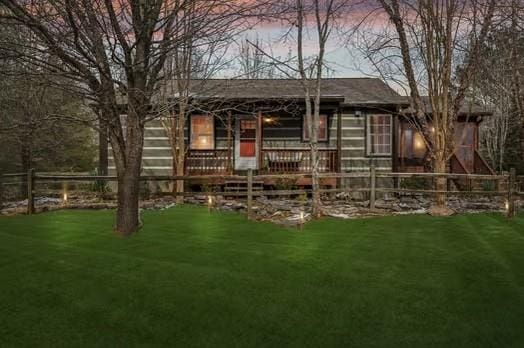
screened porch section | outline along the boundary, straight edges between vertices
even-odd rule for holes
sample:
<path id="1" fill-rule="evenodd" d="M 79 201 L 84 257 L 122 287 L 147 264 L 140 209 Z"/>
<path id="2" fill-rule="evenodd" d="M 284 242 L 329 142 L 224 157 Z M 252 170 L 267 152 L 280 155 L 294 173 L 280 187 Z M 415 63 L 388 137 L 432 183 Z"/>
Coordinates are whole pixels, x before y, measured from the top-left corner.
<path id="1" fill-rule="evenodd" d="M 494 172 L 481 155 L 478 150 L 478 124 L 474 122 L 460 122 L 456 124 L 454 136 L 455 152 L 450 160 L 450 172 L 460 174 L 494 174 Z M 422 134 L 409 122 L 401 122 L 398 131 L 398 168 L 400 172 L 426 172 L 429 168 L 430 160 L 426 142 Z"/>

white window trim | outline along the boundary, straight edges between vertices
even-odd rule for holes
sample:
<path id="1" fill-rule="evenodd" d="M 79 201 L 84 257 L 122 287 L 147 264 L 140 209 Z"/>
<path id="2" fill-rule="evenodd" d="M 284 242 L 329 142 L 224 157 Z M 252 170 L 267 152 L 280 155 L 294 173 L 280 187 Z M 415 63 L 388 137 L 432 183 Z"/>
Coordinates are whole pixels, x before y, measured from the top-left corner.
<path id="1" fill-rule="evenodd" d="M 366 118 L 366 155 L 369 157 L 388 157 L 392 156 L 393 144 L 393 118 L 391 114 L 368 114 Z M 390 128 L 390 151 L 387 153 L 372 153 L 371 148 L 372 150 L 371 141 L 371 125 L 370 118 L 373 116 L 386 116 L 389 118 Z"/>
<path id="2" fill-rule="evenodd" d="M 211 115 L 200 114 L 196 115 L 196 114 L 190 116 L 190 132 L 189 136 L 190 140 L 189 143 L 189 147 L 191 150 L 195 150 L 210 151 L 215 150 L 215 118 Z M 209 149 L 197 149 L 193 148 L 193 117 L 196 116 L 202 116 L 211 117 L 212 121 L 212 130 L 213 128 L 212 135 L 212 141 L 211 145 Z"/>
<path id="3" fill-rule="evenodd" d="M 325 138 L 317 138 L 318 142 L 328 142 L 329 140 L 329 130 L 330 132 L 329 123 L 329 118 L 328 114 L 322 114 L 318 115 L 321 117 L 325 117 L 326 124 L 325 127 L 326 127 Z M 303 115 L 302 134 L 302 139 L 305 143 L 306 142 L 310 141 L 310 137 L 306 137 L 306 133 L 307 121 L 306 115 Z M 317 134 L 318 136 L 318 131 Z"/>

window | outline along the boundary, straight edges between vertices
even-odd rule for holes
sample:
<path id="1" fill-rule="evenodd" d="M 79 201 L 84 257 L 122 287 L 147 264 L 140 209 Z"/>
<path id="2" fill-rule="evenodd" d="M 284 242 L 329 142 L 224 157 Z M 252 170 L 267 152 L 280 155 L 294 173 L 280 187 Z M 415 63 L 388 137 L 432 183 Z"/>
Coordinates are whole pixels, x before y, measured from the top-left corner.
<path id="1" fill-rule="evenodd" d="M 319 116 L 319 126 L 317 134 L 318 136 L 318 141 L 327 141 L 328 139 L 328 119 L 327 115 L 323 114 L 322 114 L 320 115 Z M 308 141 L 310 140 L 309 133 L 309 128 L 308 126 L 306 117 L 304 115 L 303 122 L 303 139 L 304 141 Z"/>
<path id="2" fill-rule="evenodd" d="M 374 156 L 386 156 L 391 154 L 391 115 L 368 115 L 367 130 L 367 154 Z"/>
<path id="3" fill-rule="evenodd" d="M 191 143 L 190 145 L 191 149 L 200 150 L 210 150 L 214 149 L 214 121 L 213 116 L 205 115 L 193 115 L 191 118 Z"/>
<path id="4" fill-rule="evenodd" d="M 401 122 L 399 128 L 399 153 L 401 158 L 409 160 L 418 159 L 423 159 L 425 156 L 427 151 L 426 146 L 423 135 L 413 127 L 410 123 L 406 122 Z"/>

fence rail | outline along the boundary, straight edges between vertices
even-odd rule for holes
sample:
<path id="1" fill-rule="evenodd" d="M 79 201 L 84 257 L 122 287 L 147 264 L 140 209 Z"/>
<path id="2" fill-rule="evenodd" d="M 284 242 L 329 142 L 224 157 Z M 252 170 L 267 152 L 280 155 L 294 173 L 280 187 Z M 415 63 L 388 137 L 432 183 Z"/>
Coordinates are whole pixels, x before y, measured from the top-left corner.
<path id="1" fill-rule="evenodd" d="M 373 165 L 369 172 L 331 173 L 317 173 L 319 179 L 364 179 L 370 186 L 356 187 L 351 187 L 339 184 L 336 188 L 320 188 L 319 193 L 367 193 L 369 197 L 369 208 L 374 209 L 378 193 L 415 194 L 428 194 L 469 195 L 499 196 L 506 198 L 507 215 L 511 217 L 515 214 L 515 202 L 518 196 L 524 196 L 524 176 L 517 176 L 513 168 L 508 174 L 500 175 L 459 174 L 439 173 L 399 173 L 377 172 Z M 247 214 L 251 216 L 252 198 L 259 196 L 274 196 L 310 194 L 312 190 L 307 188 L 278 190 L 253 190 L 253 184 L 265 180 L 297 180 L 305 178 L 312 178 L 312 173 L 272 174 L 263 174 L 255 175 L 252 170 L 248 170 L 247 175 L 195 175 L 173 176 L 142 176 L 139 181 L 146 182 L 156 182 L 165 181 L 170 182 L 181 181 L 194 181 L 214 184 L 218 182 L 232 181 L 245 182 L 246 186 L 245 192 L 214 191 L 210 192 L 172 192 L 174 196 L 218 195 L 226 197 L 247 197 Z M 26 191 L 27 203 L 27 213 L 32 214 L 35 210 L 34 202 L 36 189 L 39 184 L 52 182 L 57 183 L 82 182 L 118 182 L 118 176 L 92 176 L 88 175 L 35 173 L 32 169 L 28 173 L 0 174 L 0 202 L 4 186 L 15 185 L 23 185 Z M 401 187 L 402 180 L 413 178 L 434 179 L 445 178 L 449 183 L 455 181 L 459 182 L 466 180 L 470 182 L 482 181 L 492 182 L 497 185 L 491 190 L 480 190 L 473 185 L 466 190 L 453 189 L 439 190 L 424 188 L 409 188 Z M 391 179 L 396 183 L 391 187 L 380 187 L 378 179 Z M 8 182 L 14 179 L 22 179 L 18 182 Z"/>

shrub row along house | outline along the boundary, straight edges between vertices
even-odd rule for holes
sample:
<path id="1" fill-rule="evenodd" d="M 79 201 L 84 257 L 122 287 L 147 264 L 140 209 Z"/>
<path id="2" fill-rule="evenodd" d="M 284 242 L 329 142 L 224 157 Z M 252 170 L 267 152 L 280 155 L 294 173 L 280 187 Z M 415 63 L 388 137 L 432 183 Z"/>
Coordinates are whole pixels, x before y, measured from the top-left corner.
<path id="1" fill-rule="evenodd" d="M 309 138 L 304 113 L 304 91 L 300 80 L 282 79 L 258 79 L 254 80 L 221 80 L 191 81 L 190 96 L 191 112 L 186 123 L 185 138 L 186 145 L 185 174 L 195 176 L 204 175 L 242 173 L 251 168 L 257 173 L 308 173 L 311 169 Z M 318 131 L 320 167 L 320 172 L 340 172 L 367 171 L 373 163 L 379 171 L 410 172 L 420 172 L 428 169 L 428 154 L 422 137 L 410 121 L 408 98 L 399 95 L 378 78 L 334 78 L 322 80 L 320 122 Z M 456 139 L 458 145 L 456 155 L 451 159 L 450 167 L 453 172 L 468 173 L 493 173 L 478 152 L 478 126 L 484 116 L 490 115 L 477 107 L 465 109 L 459 117 Z M 168 131 L 161 120 L 150 121 L 146 128 L 143 164 L 143 173 L 149 175 L 171 175 L 173 171 L 172 149 Z M 174 90 L 163 99 L 167 105 L 174 105 L 177 101 L 178 92 Z"/>

